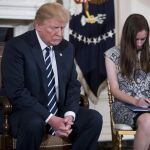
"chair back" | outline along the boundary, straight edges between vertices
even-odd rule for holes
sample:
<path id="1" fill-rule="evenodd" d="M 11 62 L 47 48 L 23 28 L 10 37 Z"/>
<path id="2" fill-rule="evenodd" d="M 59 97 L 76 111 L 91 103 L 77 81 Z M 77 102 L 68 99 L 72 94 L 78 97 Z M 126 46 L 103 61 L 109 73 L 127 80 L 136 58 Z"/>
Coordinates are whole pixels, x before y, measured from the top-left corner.
<path id="1" fill-rule="evenodd" d="M 112 136 L 112 141 L 114 138 L 114 133 L 113 135 L 114 131 L 115 125 L 113 118 L 112 105 L 113 101 L 114 103 L 114 98 L 111 92 L 110 85 L 109 86 L 109 81 L 107 81 L 108 89 L 108 99 L 110 111 L 110 121 Z"/>
<path id="2" fill-rule="evenodd" d="M 0 134 L 2 134 L 2 129 L 3 127 L 2 126 L 4 119 L 2 111 L 2 104 L 0 104 Z M 1 60 L 4 46 L 4 43 L 0 42 L 0 71 L 1 69 Z M 0 88 L 1 86 L 1 70 L 0 72 Z M 0 89 L 0 96 L 2 96 L 3 95 Z"/>
<path id="3" fill-rule="evenodd" d="M 133 130 L 132 129 L 129 125 L 123 124 L 115 124 L 114 120 L 113 119 L 112 105 L 114 101 L 114 98 L 111 92 L 110 86 L 108 81 L 107 84 L 108 82 L 108 99 L 110 110 L 110 122 L 111 126 L 112 138 L 113 149 L 116 150 L 122 150 L 123 147 L 122 142 L 122 138 L 125 136 L 132 135 L 134 136 L 136 132 L 137 131 Z"/>

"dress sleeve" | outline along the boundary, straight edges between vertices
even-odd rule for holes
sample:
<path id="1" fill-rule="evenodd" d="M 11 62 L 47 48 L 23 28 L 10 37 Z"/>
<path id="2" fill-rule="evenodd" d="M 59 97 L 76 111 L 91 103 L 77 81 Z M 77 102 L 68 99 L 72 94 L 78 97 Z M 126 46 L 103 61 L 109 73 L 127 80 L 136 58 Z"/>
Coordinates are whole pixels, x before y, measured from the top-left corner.
<path id="1" fill-rule="evenodd" d="M 117 65 L 119 64 L 120 55 L 120 51 L 118 47 L 113 47 L 109 49 L 105 52 L 105 57 L 108 57 L 110 59 Z"/>

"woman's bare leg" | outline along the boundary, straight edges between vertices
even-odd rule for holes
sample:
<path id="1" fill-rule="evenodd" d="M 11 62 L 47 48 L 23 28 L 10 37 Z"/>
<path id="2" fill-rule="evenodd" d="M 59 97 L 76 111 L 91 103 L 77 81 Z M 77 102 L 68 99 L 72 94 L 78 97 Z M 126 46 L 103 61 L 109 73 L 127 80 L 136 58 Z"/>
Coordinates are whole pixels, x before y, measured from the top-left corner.
<path id="1" fill-rule="evenodd" d="M 148 113 L 144 113 L 146 114 L 142 114 L 137 120 L 137 128 L 138 126 L 136 133 L 134 143 L 134 150 L 148 150 L 150 143 L 150 114 Z"/>

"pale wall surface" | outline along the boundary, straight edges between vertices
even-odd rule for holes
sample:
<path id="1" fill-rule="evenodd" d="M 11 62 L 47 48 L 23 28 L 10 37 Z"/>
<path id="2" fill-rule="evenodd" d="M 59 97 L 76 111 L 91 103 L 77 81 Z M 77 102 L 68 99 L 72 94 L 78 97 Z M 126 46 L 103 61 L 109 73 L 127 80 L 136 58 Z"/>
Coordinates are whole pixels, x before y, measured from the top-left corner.
<path id="1" fill-rule="evenodd" d="M 126 19 L 130 14 L 135 13 L 139 13 L 145 16 L 147 19 L 149 23 L 150 26 L 150 0 L 115 0 L 118 6 L 116 7 L 117 9 L 116 17 L 118 18 L 117 21 L 117 25 L 118 37 L 117 41 L 120 38 L 122 27 Z"/>

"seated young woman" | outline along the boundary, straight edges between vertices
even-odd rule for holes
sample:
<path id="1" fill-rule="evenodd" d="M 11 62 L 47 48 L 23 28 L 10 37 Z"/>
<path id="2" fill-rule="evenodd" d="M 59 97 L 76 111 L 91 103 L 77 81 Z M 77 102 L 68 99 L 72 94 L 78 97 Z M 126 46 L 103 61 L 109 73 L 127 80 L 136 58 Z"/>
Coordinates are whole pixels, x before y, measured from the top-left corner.
<path id="1" fill-rule="evenodd" d="M 126 20 L 123 27 L 120 43 L 120 46 L 111 48 L 105 52 L 105 61 L 107 73 L 107 77 L 110 85 L 111 91 L 115 99 L 112 110 L 113 110 L 113 115 L 115 123 L 121 123 L 129 125 L 137 130 L 134 141 L 134 150 L 148 150 L 150 143 L 150 112 L 135 112 L 131 110 L 127 107 L 127 104 L 131 104 L 135 106 L 146 108 L 150 106 L 150 56 L 149 33 L 149 27 L 148 23 L 146 19 L 143 15 L 137 14 L 131 14 Z"/>

